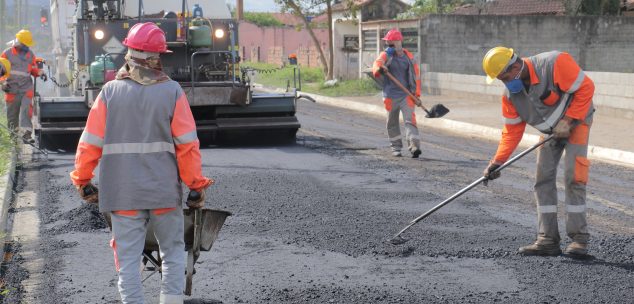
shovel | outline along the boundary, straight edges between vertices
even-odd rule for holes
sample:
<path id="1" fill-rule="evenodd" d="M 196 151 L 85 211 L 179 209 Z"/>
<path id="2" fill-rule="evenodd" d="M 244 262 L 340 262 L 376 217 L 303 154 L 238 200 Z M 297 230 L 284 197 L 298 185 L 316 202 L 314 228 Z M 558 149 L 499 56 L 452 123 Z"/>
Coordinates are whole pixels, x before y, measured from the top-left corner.
<path id="1" fill-rule="evenodd" d="M 432 107 L 431 110 L 426 109 L 422 104 L 421 100 L 413 94 L 406 88 L 389 72 L 387 68 L 383 66 L 382 69 L 386 76 L 404 92 L 408 94 L 411 98 L 415 100 L 417 105 L 421 107 L 427 114 L 426 117 L 429 118 L 438 118 L 442 117 L 448 113 L 449 109 L 445 107 L 445 106 L 441 104 L 437 104 Z"/>
<path id="2" fill-rule="evenodd" d="M 401 234 L 417 223 L 452 201 L 473 188 L 483 182 L 488 181 L 487 177 L 483 176 L 480 178 L 439 204 L 435 206 L 431 209 L 410 222 L 407 226 L 395 235 L 390 241 L 393 245 L 399 245 L 404 243 L 409 240 L 402 237 L 401 238 Z M 549 136 L 512 158 L 503 164 L 492 172 L 498 172 L 502 170 L 527 154 L 554 138 L 553 135 L 549 135 Z"/>

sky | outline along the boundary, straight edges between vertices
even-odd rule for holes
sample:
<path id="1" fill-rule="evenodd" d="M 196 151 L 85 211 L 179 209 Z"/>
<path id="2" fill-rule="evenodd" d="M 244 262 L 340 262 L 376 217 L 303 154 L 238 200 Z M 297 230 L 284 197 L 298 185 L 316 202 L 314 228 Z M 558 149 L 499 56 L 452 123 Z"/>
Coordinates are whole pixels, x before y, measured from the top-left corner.
<path id="1" fill-rule="evenodd" d="M 271 12 L 275 12 L 279 11 L 279 7 L 275 4 L 274 0 L 244 0 L 245 11 L 250 11 Z M 235 5 L 236 0 L 227 0 L 228 3 Z M 411 3 L 414 1 L 412 0 L 406 0 L 403 2 Z"/>

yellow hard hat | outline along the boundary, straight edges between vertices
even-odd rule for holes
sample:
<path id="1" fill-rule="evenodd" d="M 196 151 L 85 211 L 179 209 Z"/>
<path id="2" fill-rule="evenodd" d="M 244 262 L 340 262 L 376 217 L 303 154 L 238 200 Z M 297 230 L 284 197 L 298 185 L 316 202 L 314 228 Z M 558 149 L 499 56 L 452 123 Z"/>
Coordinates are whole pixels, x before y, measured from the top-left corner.
<path id="1" fill-rule="evenodd" d="M 15 37 L 16 37 L 17 41 L 24 45 L 28 47 L 32 47 L 35 43 L 32 36 L 31 32 L 28 30 L 23 29 L 18 32 Z"/>
<path id="2" fill-rule="evenodd" d="M 11 64 L 9 60 L 5 58 L 0 58 L 0 65 L 2 65 L 4 73 L 5 74 L 0 74 L 0 80 L 3 80 L 9 77 L 11 69 Z"/>
<path id="3" fill-rule="evenodd" d="M 513 49 L 500 46 L 491 49 L 487 52 L 483 59 L 482 65 L 483 69 L 487 76 L 487 84 L 491 84 L 497 77 L 500 74 L 511 64 L 515 62 L 517 55 L 515 55 Z"/>

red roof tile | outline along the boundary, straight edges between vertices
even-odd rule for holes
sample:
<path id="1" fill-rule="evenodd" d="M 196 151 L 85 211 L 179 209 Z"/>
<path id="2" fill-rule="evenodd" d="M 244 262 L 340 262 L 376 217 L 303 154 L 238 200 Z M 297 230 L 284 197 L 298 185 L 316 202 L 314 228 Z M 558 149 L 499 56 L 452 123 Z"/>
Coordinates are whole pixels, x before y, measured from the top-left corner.
<path id="1" fill-rule="evenodd" d="M 451 14 L 464 15 L 476 15 L 480 14 L 485 15 L 565 15 L 565 8 L 562 0 L 495 0 L 487 2 L 481 9 L 471 4 L 464 5 L 455 9 Z"/>

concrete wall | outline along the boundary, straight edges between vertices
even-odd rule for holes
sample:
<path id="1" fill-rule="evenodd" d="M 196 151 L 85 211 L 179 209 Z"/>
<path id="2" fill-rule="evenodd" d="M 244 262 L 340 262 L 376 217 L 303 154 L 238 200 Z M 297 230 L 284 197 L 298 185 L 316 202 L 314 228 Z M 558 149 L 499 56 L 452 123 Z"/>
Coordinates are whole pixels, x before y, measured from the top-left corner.
<path id="1" fill-rule="evenodd" d="M 617 110 L 615 116 L 621 110 L 634 111 L 634 18 L 616 17 L 569 17 L 547 16 L 471 16 L 431 15 L 422 19 L 420 27 L 422 74 L 425 92 L 435 94 L 462 94 L 466 96 L 478 95 L 498 100 L 503 90 L 503 86 L 499 81 L 490 87 L 485 84 L 481 63 L 482 58 L 488 49 L 500 45 L 512 47 L 523 56 L 529 56 L 541 52 L 553 50 L 565 51 L 571 54 L 594 81 L 596 86 L 594 102 L 597 107 L 609 107 Z"/>
<path id="2" fill-rule="evenodd" d="M 629 73 L 634 73 L 634 57 L 632 53 L 634 46 L 634 18 L 622 17 L 588 17 L 538 16 L 469 16 L 447 15 L 430 15 L 421 20 L 421 31 L 422 62 L 429 64 L 432 71 L 439 72 L 470 74 L 482 74 L 481 59 L 488 49 L 500 45 L 511 47 L 524 56 L 552 50 L 558 50 L 570 53 L 586 71 L 595 71 Z"/>
<path id="3" fill-rule="evenodd" d="M 307 31 L 303 29 L 298 31 L 297 29 L 290 27 L 260 27 L 248 22 L 240 22 L 239 27 L 239 43 L 242 57 L 247 61 L 258 61 L 258 48 L 259 50 L 259 61 L 264 62 L 278 64 L 286 60 L 291 53 L 297 53 L 299 62 L 310 63 L 310 66 L 321 66 L 319 60 L 314 60 L 318 56 L 312 40 Z M 328 33 L 327 29 L 313 29 L 314 32 L 321 44 L 323 49 L 327 50 L 328 40 Z"/>

